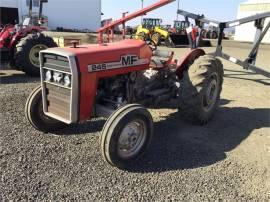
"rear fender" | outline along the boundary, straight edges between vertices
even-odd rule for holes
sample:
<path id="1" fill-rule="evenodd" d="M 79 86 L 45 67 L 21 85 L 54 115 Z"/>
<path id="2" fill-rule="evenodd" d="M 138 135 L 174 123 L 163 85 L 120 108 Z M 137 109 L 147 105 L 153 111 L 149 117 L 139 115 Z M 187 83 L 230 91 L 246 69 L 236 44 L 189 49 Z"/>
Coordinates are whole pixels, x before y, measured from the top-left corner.
<path id="1" fill-rule="evenodd" d="M 201 56 L 205 55 L 206 54 L 204 50 L 202 49 L 194 49 L 192 50 L 181 60 L 177 63 L 176 73 L 180 80 L 182 78 L 183 74 L 184 71 L 188 69 L 189 65 L 193 63 L 195 60 Z"/>
<path id="2" fill-rule="evenodd" d="M 11 41 L 12 41 L 10 33 L 15 31 L 15 30 L 13 25 L 9 25 L 11 26 L 7 26 L 3 28 L 0 34 L 0 48 L 5 48 L 3 47 L 9 48 Z"/>
<path id="3" fill-rule="evenodd" d="M 28 34 L 41 33 L 43 31 L 44 31 L 48 30 L 44 27 L 34 26 L 29 26 L 24 28 L 19 31 L 17 31 L 15 35 L 13 35 L 10 43 L 9 46 L 10 49 L 15 48 L 15 47 L 20 39 L 28 35 Z"/>

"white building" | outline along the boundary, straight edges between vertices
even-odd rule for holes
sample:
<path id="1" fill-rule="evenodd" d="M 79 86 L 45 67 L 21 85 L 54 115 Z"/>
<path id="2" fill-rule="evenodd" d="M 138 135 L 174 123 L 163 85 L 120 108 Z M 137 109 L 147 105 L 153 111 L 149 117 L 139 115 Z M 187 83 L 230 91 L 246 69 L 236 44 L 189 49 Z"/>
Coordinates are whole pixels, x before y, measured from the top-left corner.
<path id="1" fill-rule="evenodd" d="M 86 29 L 93 31 L 95 31 L 100 27 L 101 21 L 101 0 L 48 0 L 48 3 L 44 3 L 43 10 L 43 15 L 48 16 L 48 25 L 49 29 L 56 29 L 57 27 L 61 27 L 71 29 L 77 29 L 81 30 Z M 0 0 L 1 18 L 0 18 L 3 24 L 8 23 L 14 23 L 14 20 L 21 23 L 24 16 L 28 14 L 29 0 Z M 33 0 L 33 12 L 37 14 L 39 6 L 39 0 Z"/>
<path id="2" fill-rule="evenodd" d="M 270 12 L 270 0 L 248 0 L 247 2 L 241 3 L 239 7 L 238 12 L 237 19 L 242 18 L 253 15 L 265 12 Z M 236 27 L 235 34 L 235 40 L 242 41 L 246 41 L 253 42 L 255 36 L 256 30 L 255 25 L 254 27 L 254 22 L 252 22 Z M 264 38 L 262 42 L 265 43 L 270 43 L 270 30 L 268 30 L 268 31 Z M 265 22 L 265 27 L 270 20 L 270 18 L 267 18 Z"/>

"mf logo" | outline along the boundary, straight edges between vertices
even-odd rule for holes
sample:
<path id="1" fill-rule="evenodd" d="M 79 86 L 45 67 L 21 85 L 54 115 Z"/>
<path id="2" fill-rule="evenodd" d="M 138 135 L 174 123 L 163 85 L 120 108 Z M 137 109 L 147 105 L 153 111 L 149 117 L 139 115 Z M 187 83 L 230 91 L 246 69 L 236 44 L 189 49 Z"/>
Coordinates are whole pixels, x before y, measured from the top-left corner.
<path id="1" fill-rule="evenodd" d="M 139 59 L 138 60 L 138 56 L 132 55 L 128 55 L 126 56 L 122 56 L 121 59 L 122 66 L 131 66 L 135 64 Z"/>
<path id="2" fill-rule="evenodd" d="M 142 65 L 149 64 L 149 60 L 147 58 L 143 58 L 141 59 L 136 55 L 124 55 L 126 56 L 121 56 L 120 61 L 116 61 L 116 62 L 92 64 L 88 65 L 88 71 L 91 72 L 103 71 L 106 70 L 115 69 L 129 67 L 137 66 Z"/>

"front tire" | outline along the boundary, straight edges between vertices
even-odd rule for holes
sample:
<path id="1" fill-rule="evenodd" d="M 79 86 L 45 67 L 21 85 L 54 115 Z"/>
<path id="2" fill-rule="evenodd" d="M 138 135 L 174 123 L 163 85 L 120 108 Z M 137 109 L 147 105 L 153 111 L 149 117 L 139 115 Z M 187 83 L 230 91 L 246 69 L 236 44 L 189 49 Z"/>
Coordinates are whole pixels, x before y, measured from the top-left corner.
<path id="1" fill-rule="evenodd" d="M 105 124 L 102 133 L 100 142 L 101 146 L 101 151 L 105 161 L 111 165 L 122 169 L 127 168 L 137 160 L 145 151 L 149 145 L 152 137 L 153 131 L 153 121 L 150 113 L 143 107 L 139 105 L 135 104 L 130 104 L 120 108 L 111 115 Z"/>
<path id="2" fill-rule="evenodd" d="M 53 40 L 52 38 L 39 33 L 35 34 L 29 34 L 25 37 L 20 40 L 20 41 L 16 46 L 15 53 L 14 58 L 15 56 L 15 65 L 17 69 L 20 69 L 24 71 L 27 75 L 36 77 L 40 75 L 39 53 L 42 50 L 53 47 L 57 47 L 57 45 Z"/>
<path id="3" fill-rule="evenodd" d="M 40 86 L 36 88 L 35 88 L 30 95 L 27 100 L 25 108 L 25 115 L 28 120 L 33 127 L 38 130 L 44 132 L 54 132 L 64 128 L 67 125 L 64 123 L 49 117 L 44 114 L 43 110 L 42 95 L 42 91 Z"/>
<path id="4" fill-rule="evenodd" d="M 218 106 L 222 89 L 223 79 L 223 66 L 220 60 L 212 56 L 208 55 L 204 55 L 195 60 L 195 62 L 190 66 L 188 70 L 183 73 L 183 77 L 180 83 L 179 100 L 180 98 L 180 112 L 183 117 L 193 122 L 199 123 L 203 124 L 208 122 L 212 117 L 215 111 Z"/>

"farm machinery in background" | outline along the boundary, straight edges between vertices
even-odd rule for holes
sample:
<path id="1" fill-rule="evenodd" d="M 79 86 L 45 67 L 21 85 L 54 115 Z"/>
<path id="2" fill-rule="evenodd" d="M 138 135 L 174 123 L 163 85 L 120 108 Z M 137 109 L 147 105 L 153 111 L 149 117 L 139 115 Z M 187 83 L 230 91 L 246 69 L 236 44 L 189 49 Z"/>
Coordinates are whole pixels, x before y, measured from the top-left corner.
<path id="1" fill-rule="evenodd" d="M 190 22 L 188 21 L 183 21 L 175 20 L 174 22 L 173 29 L 172 27 L 169 31 L 172 33 L 177 33 L 186 34 L 186 29 L 190 26 Z"/>
<path id="2" fill-rule="evenodd" d="M 217 39 L 218 37 L 218 32 L 219 32 L 218 28 L 213 26 L 209 26 L 209 27 L 203 29 L 202 32 L 202 38 L 207 39 Z"/>
<path id="3" fill-rule="evenodd" d="M 168 32 L 170 32 L 167 42 L 166 40 L 166 44 L 168 47 L 189 46 L 193 49 L 198 47 L 201 45 L 203 45 L 202 40 L 203 29 L 204 23 L 200 21 L 196 20 L 195 21 L 193 25 L 190 21 L 190 17 L 192 19 L 193 16 L 191 16 L 179 9 L 177 11 L 177 15 L 182 15 L 185 19 L 181 21 L 177 19 L 174 22 L 173 28 Z M 205 17 L 202 15 L 200 15 L 200 19 L 201 18 Z"/>
<path id="4" fill-rule="evenodd" d="M 34 76 L 39 76 L 40 72 L 39 64 L 39 51 L 52 47 L 56 47 L 57 45 L 51 37 L 45 36 L 42 32 L 47 30 L 47 28 L 42 26 L 42 25 L 46 24 L 42 15 L 43 4 L 48 2 L 48 0 L 40 0 L 39 4 L 38 25 L 33 24 L 35 20 L 32 16 L 32 8 L 33 2 L 30 0 L 29 7 L 29 15 L 24 21 L 22 25 L 14 25 L 8 24 L 3 27 L 0 33 L 0 43 L 1 63 L 8 61 L 11 67 L 20 70 L 24 71 L 27 75 Z"/>
<path id="5" fill-rule="evenodd" d="M 185 21 L 174 21 L 174 25 L 172 29 L 171 26 L 164 26 L 160 23 L 162 23 L 162 19 L 156 18 L 144 18 L 143 21 L 142 25 L 138 26 L 135 37 L 137 39 L 145 40 L 146 41 L 151 40 L 158 46 L 163 42 L 164 42 L 166 46 L 171 47 L 182 46 L 186 46 L 190 45 L 190 43 L 186 29 L 190 26 L 190 23 Z"/>
<path id="6" fill-rule="evenodd" d="M 142 25 L 138 26 L 135 37 L 136 39 L 147 40 L 152 40 L 156 45 L 160 45 L 162 41 L 166 41 L 169 36 L 169 34 L 168 30 L 164 29 L 161 24 L 162 23 L 162 19 L 156 18 L 144 18 L 143 21 Z"/>
<path id="7" fill-rule="evenodd" d="M 175 20 L 174 22 L 173 29 L 172 27 L 169 31 L 169 37 L 166 42 L 166 46 L 170 47 L 185 46 L 191 45 L 191 47 L 194 47 L 190 44 L 192 44 L 192 41 L 194 41 L 195 41 L 197 36 L 198 36 L 197 31 L 199 31 L 192 27 L 191 30 L 192 31 L 194 32 L 193 37 L 194 37 L 193 40 L 190 39 L 187 30 L 190 26 L 190 22 L 187 20 L 188 21 L 183 21 Z M 197 45 L 196 47 L 198 47 Z M 191 38 L 191 35 L 190 36 Z"/>
<path id="8" fill-rule="evenodd" d="M 143 25 L 138 26 L 135 38 L 147 41 L 148 40 L 152 40 L 158 47 L 163 41 L 167 47 L 190 46 L 191 48 L 195 48 L 199 46 L 200 41 L 202 37 L 202 28 L 201 30 L 202 25 L 196 22 L 196 26 L 192 26 L 187 16 L 184 16 L 186 20 L 182 21 L 176 20 L 175 19 L 173 27 L 169 26 L 161 26 L 162 19 L 156 18 L 144 18 L 142 24 Z"/>

